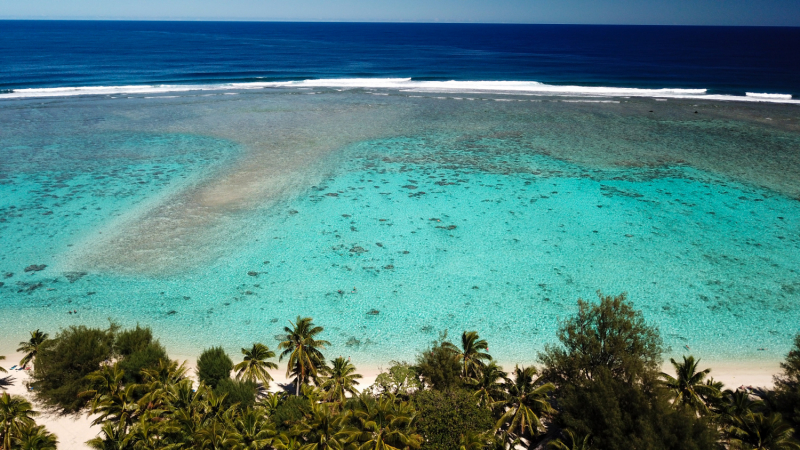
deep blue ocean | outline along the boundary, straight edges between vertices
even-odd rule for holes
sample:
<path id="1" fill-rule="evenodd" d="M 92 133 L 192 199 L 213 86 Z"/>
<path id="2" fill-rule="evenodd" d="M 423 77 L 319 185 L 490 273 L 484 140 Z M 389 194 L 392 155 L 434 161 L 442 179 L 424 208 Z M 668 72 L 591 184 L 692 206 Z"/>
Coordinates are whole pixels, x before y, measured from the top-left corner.
<path id="1" fill-rule="evenodd" d="M 27 88 L 143 84 L 186 84 L 222 82 L 281 81 L 334 78 L 411 78 L 415 80 L 518 80 L 572 85 L 653 88 L 705 88 L 710 93 L 741 95 L 749 91 L 800 95 L 800 28 L 467 24 L 324 23 L 233 22 L 21 21 L 0 21 L 0 90 Z"/>

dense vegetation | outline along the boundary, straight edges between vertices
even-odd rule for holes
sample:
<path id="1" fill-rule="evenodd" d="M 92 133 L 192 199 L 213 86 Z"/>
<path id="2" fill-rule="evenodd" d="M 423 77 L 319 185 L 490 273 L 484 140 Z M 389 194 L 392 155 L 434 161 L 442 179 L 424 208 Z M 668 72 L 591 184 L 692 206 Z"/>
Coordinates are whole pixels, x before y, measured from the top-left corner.
<path id="1" fill-rule="evenodd" d="M 165 351 L 147 328 L 123 330 L 112 324 L 107 330 L 72 326 L 51 339 L 36 330 L 27 345 L 25 364 L 34 362 L 31 386 L 38 402 L 65 413 L 84 412 L 94 414 L 102 432 L 88 444 L 96 449 L 338 449 L 379 450 L 406 449 L 467 450 L 520 448 L 587 449 L 800 449 L 795 431 L 800 429 L 800 335 L 776 379 L 775 389 L 724 389 L 692 355 L 672 362 L 675 373 L 661 373 L 663 346 L 658 332 L 624 296 L 600 296 L 598 303 L 578 301 L 578 313 L 561 323 L 556 341 L 537 356 L 541 366 L 517 366 L 507 372 L 493 361 L 486 342 L 474 331 L 465 331 L 454 344 L 445 333 L 412 363 L 395 362 L 369 387 L 359 386 L 360 377 L 349 360 L 323 358 L 328 342 L 320 338 L 325 329 L 300 316 L 286 328 L 277 362 L 286 362 L 286 374 L 294 382 L 275 393 L 268 391 L 276 353 L 260 342 L 242 350 L 243 360 L 237 364 L 219 347 L 207 349 L 198 357 L 197 383 L 187 377 L 187 367 L 167 358 Z M 55 439 L 34 422 L 30 404 L 19 397 L 0 396 L 0 436 L 4 449 L 54 449 Z"/>

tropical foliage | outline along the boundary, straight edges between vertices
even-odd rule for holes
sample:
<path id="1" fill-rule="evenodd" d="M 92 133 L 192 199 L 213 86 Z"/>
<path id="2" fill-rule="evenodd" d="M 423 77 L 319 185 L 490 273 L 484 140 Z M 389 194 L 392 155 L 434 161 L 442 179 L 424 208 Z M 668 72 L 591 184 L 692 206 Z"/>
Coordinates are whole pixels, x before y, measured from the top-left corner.
<path id="1" fill-rule="evenodd" d="M 331 344 L 323 338 L 324 328 L 301 316 L 284 328 L 278 348 L 294 385 L 268 393 L 276 354 L 260 342 L 242 349 L 242 360 L 235 364 L 222 347 L 211 347 L 198 358 L 196 383 L 185 366 L 169 359 L 148 328 L 121 330 L 113 324 L 108 330 L 72 327 L 50 339 L 38 330 L 32 333 L 26 353 L 35 364 L 32 385 L 36 400 L 61 411 L 91 414 L 101 433 L 86 444 L 95 449 L 364 450 L 423 450 L 598 449 L 744 449 L 799 450 L 796 433 L 800 410 L 800 335 L 776 379 L 776 390 L 756 389 L 725 390 L 693 356 L 670 360 L 675 373 L 660 372 L 663 348 L 659 333 L 624 296 L 600 296 L 598 303 L 578 301 L 578 312 L 561 323 L 557 340 L 539 355 L 540 366 L 516 366 L 508 373 L 489 355 L 489 343 L 475 331 L 463 331 L 457 344 L 448 340 L 446 331 L 411 363 L 392 361 L 370 387 L 359 384 L 363 379 L 349 358 L 324 359 L 323 351 Z M 56 443 L 54 436 L 35 424 L 32 405 L 23 399 L 4 394 L 0 399 L 0 433 L 3 449 L 52 449 Z"/>
<path id="2" fill-rule="evenodd" d="M 32 409 L 32 404 L 20 396 L 13 396 L 3 393 L 0 397 L 0 444 L 3 449 L 38 449 L 45 450 L 54 449 L 57 442 L 56 438 L 42 427 L 36 425 L 34 418 L 39 414 Z"/>
<path id="3" fill-rule="evenodd" d="M 277 364 L 268 360 L 275 357 L 275 353 L 269 349 L 266 345 L 259 343 L 254 343 L 251 349 L 242 348 L 241 352 L 244 356 L 244 360 L 234 366 L 237 379 L 261 383 L 267 388 L 272 378 L 269 373 L 269 369 L 278 369 Z"/>
<path id="4" fill-rule="evenodd" d="M 317 380 L 320 370 L 325 370 L 324 356 L 321 351 L 324 347 L 330 345 L 329 341 L 315 339 L 316 336 L 322 332 L 324 328 L 313 325 L 313 319 L 309 317 L 303 318 L 298 316 L 296 322 L 289 322 L 293 326 L 283 328 L 286 334 L 284 339 L 279 345 L 279 349 L 283 350 L 278 360 L 288 359 L 286 377 L 294 376 L 295 380 L 296 395 L 299 395 L 301 385 L 308 384 L 311 379 Z"/>
<path id="5" fill-rule="evenodd" d="M 20 346 L 17 350 L 17 352 L 21 352 L 25 354 L 19 364 L 19 365 L 23 367 L 34 360 L 50 335 L 44 333 L 37 329 L 37 330 L 30 332 L 30 339 L 27 341 L 20 342 Z"/>

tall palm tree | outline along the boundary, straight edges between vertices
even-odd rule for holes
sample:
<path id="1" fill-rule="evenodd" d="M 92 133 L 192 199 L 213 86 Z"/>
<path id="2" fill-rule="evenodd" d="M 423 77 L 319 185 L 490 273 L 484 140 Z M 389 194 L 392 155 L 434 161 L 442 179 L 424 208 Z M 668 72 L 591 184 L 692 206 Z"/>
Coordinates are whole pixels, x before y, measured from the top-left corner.
<path id="1" fill-rule="evenodd" d="M 332 361 L 332 366 L 328 371 L 329 376 L 321 385 L 322 390 L 326 392 L 329 401 L 337 401 L 341 403 L 345 401 L 348 392 L 354 396 L 358 394 L 358 390 L 354 387 L 360 383 L 356 380 L 363 378 L 362 375 L 355 373 L 357 368 L 341 356 Z"/>
<path id="2" fill-rule="evenodd" d="M 670 360 L 676 372 L 677 378 L 665 373 L 660 373 L 665 386 L 672 391 L 675 396 L 675 405 L 687 405 L 698 411 L 708 411 L 708 408 L 702 397 L 718 395 L 713 385 L 704 384 L 704 380 L 710 369 L 699 371 L 697 369 L 700 360 L 695 360 L 693 356 L 683 356 L 683 363 L 676 362 L 672 357 Z"/>
<path id="3" fill-rule="evenodd" d="M 478 373 L 485 365 L 487 360 L 491 362 L 492 358 L 488 353 L 488 341 L 479 338 L 477 331 L 463 331 L 461 338 L 461 349 L 449 342 L 442 343 L 442 346 L 455 352 L 462 365 L 462 378 L 477 377 Z"/>
<path id="4" fill-rule="evenodd" d="M 28 401 L 21 397 L 17 396 L 11 396 L 4 392 L 0 397 L 0 442 L 2 442 L 4 449 L 11 449 L 12 437 L 16 437 L 21 436 L 23 430 L 27 427 L 35 425 L 33 417 L 39 414 L 32 410 L 32 406 Z"/>
<path id="5" fill-rule="evenodd" d="M 388 394 L 375 398 L 365 392 L 357 397 L 357 403 L 352 413 L 356 424 L 351 437 L 359 450 L 384 450 L 417 449 L 422 445 L 422 437 L 415 432 L 416 414 L 411 406 L 404 402 L 398 402 L 394 395 Z"/>
<path id="6" fill-rule="evenodd" d="M 288 357 L 286 377 L 295 376 L 296 395 L 299 395 L 301 384 L 307 384 L 310 378 L 316 378 L 320 367 L 324 365 L 324 357 L 320 350 L 331 343 L 324 340 L 316 340 L 315 336 L 323 331 L 323 327 L 315 326 L 311 317 L 303 318 L 299 316 L 294 324 L 290 321 L 291 327 L 283 327 L 286 333 L 285 340 L 279 344 L 279 349 L 283 350 L 278 361 Z"/>
<path id="7" fill-rule="evenodd" d="M 20 436 L 15 439 L 17 448 L 21 450 L 56 450 L 58 442 L 56 437 L 54 434 L 47 432 L 44 426 L 39 426 L 31 425 L 22 429 Z"/>
<path id="8" fill-rule="evenodd" d="M 0 373 L 6 373 L 7 371 L 2 367 L 0 367 Z M 5 356 L 1 355 L 0 356 L 0 360 L 5 360 L 6 358 Z"/>
<path id="9" fill-rule="evenodd" d="M 535 367 L 521 367 L 517 366 L 513 372 L 514 378 L 506 383 L 507 396 L 505 400 L 505 412 L 495 425 L 495 431 L 505 427 L 510 435 L 518 439 L 527 434 L 534 436 L 545 429 L 538 414 L 551 412 L 552 408 L 547 400 L 547 394 L 555 389 L 553 383 L 539 384 Z"/>
<path id="10" fill-rule="evenodd" d="M 474 391 L 474 394 L 477 398 L 480 405 L 493 410 L 501 401 L 505 393 L 503 384 L 507 382 L 507 374 L 493 360 L 480 371 L 478 378 L 471 380 L 470 385 Z"/>
<path id="11" fill-rule="evenodd" d="M 30 362 L 34 360 L 39 353 L 49 336 L 47 333 L 43 333 L 39 329 L 30 332 L 30 339 L 27 341 L 20 342 L 20 346 L 16 351 L 25 353 L 19 365 L 24 367 Z"/>
<path id="12" fill-rule="evenodd" d="M 272 379 L 271 375 L 269 374 L 268 369 L 277 369 L 279 365 L 267 360 L 275 357 L 275 353 L 269 349 L 266 345 L 259 343 L 254 343 L 251 349 L 242 348 L 241 351 L 244 357 L 242 362 L 234 366 L 237 379 L 243 379 L 248 381 L 259 382 L 266 387 Z"/>

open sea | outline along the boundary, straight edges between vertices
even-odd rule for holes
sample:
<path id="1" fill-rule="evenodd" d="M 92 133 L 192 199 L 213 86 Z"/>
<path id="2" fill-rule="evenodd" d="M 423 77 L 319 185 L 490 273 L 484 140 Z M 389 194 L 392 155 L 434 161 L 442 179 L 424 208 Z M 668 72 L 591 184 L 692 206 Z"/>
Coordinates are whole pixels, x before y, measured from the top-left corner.
<path id="1" fill-rule="evenodd" d="M 707 361 L 772 362 L 783 359 L 800 324 L 800 28 L 316 23 L 0 21 L 0 353 L 8 355 L 32 328 L 52 333 L 72 324 L 150 325 L 172 355 L 195 356 L 206 346 L 221 345 L 233 353 L 257 340 L 275 348 L 275 336 L 299 314 L 325 327 L 329 356 L 350 356 L 357 366 L 374 368 L 391 360 L 409 360 L 446 330 L 455 338 L 464 330 L 479 330 L 500 362 L 530 364 L 546 343 L 554 342 L 559 321 L 576 311 L 576 299 L 624 292 L 660 331 L 672 357 L 688 352 Z"/>

